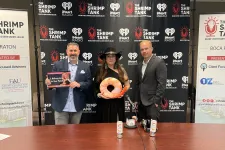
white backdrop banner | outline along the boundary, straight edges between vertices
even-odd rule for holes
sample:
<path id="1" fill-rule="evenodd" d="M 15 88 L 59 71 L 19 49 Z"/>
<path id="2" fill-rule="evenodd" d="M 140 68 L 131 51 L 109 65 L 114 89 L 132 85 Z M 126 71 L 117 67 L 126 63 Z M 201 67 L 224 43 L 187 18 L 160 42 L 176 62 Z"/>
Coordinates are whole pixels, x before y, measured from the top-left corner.
<path id="1" fill-rule="evenodd" d="M 197 71 L 196 94 L 196 100 L 195 123 L 225 123 L 225 14 L 203 14 L 205 15 L 200 15 L 199 30 L 198 54 Z"/>
<path id="2" fill-rule="evenodd" d="M 32 107 L 31 88 L 30 65 L 29 43 L 28 26 L 28 15 L 27 11 L 13 10 L 8 10 L 2 9 L 0 12 L 0 75 L 0 128 L 11 127 L 32 126 Z"/>

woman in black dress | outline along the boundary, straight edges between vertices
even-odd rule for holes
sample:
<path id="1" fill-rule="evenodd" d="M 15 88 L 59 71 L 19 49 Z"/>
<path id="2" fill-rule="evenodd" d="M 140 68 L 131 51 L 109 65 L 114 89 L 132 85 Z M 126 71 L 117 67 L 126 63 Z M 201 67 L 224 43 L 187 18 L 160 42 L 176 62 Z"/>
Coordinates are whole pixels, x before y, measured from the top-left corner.
<path id="1" fill-rule="evenodd" d="M 100 58 L 103 62 L 102 65 L 96 74 L 94 84 L 95 82 L 95 93 L 97 96 L 97 116 L 98 122 L 103 123 L 107 123 L 121 121 L 125 122 L 125 104 L 123 95 L 120 97 L 113 99 L 111 99 L 102 94 L 99 87 L 101 83 L 104 79 L 108 77 L 112 77 L 118 79 L 121 83 L 123 87 L 127 87 L 129 89 L 130 85 L 128 76 L 124 68 L 118 62 L 121 55 L 120 51 L 119 53 L 113 48 L 107 48 L 104 53 L 101 53 Z M 115 88 L 111 86 L 108 86 L 107 90 L 111 91 Z"/>

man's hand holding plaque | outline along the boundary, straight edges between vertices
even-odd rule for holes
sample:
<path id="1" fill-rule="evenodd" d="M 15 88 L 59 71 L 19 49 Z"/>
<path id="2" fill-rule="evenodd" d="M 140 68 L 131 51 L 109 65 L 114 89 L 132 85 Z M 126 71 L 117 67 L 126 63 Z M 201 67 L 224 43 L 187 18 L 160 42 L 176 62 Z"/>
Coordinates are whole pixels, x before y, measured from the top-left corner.
<path id="1" fill-rule="evenodd" d="M 46 84 L 48 89 L 55 88 L 70 87 L 70 82 L 71 84 L 70 77 L 70 72 L 49 72 L 51 73 L 47 73 L 45 83 Z"/>

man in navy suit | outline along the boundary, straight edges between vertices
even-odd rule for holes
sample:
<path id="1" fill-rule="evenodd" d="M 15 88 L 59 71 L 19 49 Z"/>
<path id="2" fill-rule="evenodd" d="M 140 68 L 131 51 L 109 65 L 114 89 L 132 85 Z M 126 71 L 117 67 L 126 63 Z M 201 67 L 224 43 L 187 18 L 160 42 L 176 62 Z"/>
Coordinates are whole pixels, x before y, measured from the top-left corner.
<path id="1" fill-rule="evenodd" d="M 79 45 L 76 43 L 68 43 L 66 52 L 69 59 L 65 59 L 60 61 L 55 62 L 52 71 L 55 72 L 59 72 L 70 71 L 71 75 L 70 83 L 70 87 L 68 88 L 57 88 L 54 91 L 52 102 L 52 107 L 55 111 L 55 124 L 68 124 L 70 123 L 75 124 L 79 124 L 82 115 L 83 109 L 86 105 L 87 91 L 89 88 L 91 84 L 92 80 L 91 74 L 90 67 L 89 65 L 83 62 L 78 59 L 80 52 Z M 45 83 L 46 85 L 50 85 L 51 84 L 50 80 L 46 77 Z"/>

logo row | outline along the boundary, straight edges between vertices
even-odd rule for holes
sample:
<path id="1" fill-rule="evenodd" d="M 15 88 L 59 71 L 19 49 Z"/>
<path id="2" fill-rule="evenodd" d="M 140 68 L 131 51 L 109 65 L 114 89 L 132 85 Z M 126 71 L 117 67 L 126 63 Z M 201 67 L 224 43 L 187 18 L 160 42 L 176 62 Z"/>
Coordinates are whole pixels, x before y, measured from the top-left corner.
<path id="1" fill-rule="evenodd" d="M 104 16 L 108 15 L 111 17 L 120 17 L 121 13 L 125 13 L 125 17 L 152 17 L 152 15 L 153 9 L 156 9 L 156 17 L 166 17 L 169 15 L 166 13 L 170 12 L 172 13 L 172 17 L 190 17 L 190 6 L 182 3 L 176 2 L 172 4 L 171 8 L 168 8 L 168 4 L 164 3 L 159 3 L 154 6 L 150 5 L 146 5 L 138 3 L 136 3 L 132 1 L 122 4 L 118 3 L 111 3 L 110 2 L 108 6 L 100 5 L 96 5 L 92 3 L 82 1 L 77 4 L 70 2 L 63 2 L 60 7 L 60 4 L 59 6 L 55 5 L 48 5 L 44 3 L 46 2 L 38 2 L 38 5 L 39 15 L 46 15 L 57 16 L 57 10 L 55 9 L 61 9 L 61 14 L 59 15 L 66 16 L 73 16 L 75 12 L 78 16 L 83 17 L 106 17 Z"/>
<path id="2" fill-rule="evenodd" d="M 60 53 L 56 50 L 54 50 L 50 52 L 51 60 L 52 64 L 57 61 L 62 60 L 67 58 L 66 54 L 64 53 Z M 174 52 L 173 54 L 172 65 L 183 65 L 183 53 L 181 52 Z M 138 53 L 135 52 L 131 52 L 127 54 L 128 60 L 128 65 L 138 65 Z M 89 52 L 85 52 L 81 54 L 83 62 L 87 63 L 91 65 L 93 64 L 92 59 L 93 54 Z M 168 66 L 168 55 L 161 55 L 153 54 L 155 55 L 161 59 L 163 59 Z M 46 65 L 46 60 L 45 56 L 46 56 L 45 52 L 41 52 L 41 55 L 42 65 Z M 101 64 L 102 62 L 98 57 L 98 64 Z M 119 59 L 121 60 L 124 58 L 122 57 Z"/>
<path id="3" fill-rule="evenodd" d="M 150 40 L 153 42 L 160 42 L 160 36 L 164 36 L 164 41 L 167 42 L 175 42 L 176 40 L 175 33 L 179 31 L 180 38 L 179 36 L 179 41 L 189 41 L 190 31 L 188 27 L 184 26 L 179 29 L 171 28 L 165 28 L 164 33 L 148 31 L 150 30 L 145 28 L 140 27 L 136 27 L 136 28 L 132 30 L 128 28 L 121 28 L 117 31 L 106 31 L 100 28 L 92 27 L 90 27 L 84 31 L 84 29 L 80 28 L 74 28 L 69 32 L 73 34 L 72 35 L 71 39 L 75 42 L 83 42 L 84 40 L 84 36 L 88 36 L 87 42 L 114 42 L 115 40 L 115 34 L 119 34 L 117 38 L 119 42 L 131 42 L 131 37 L 133 38 L 134 36 L 134 42 L 139 42 L 142 40 Z M 40 32 L 41 40 L 44 41 L 67 41 L 67 31 L 63 30 L 58 30 L 53 28 L 49 28 L 45 25 L 41 25 L 40 28 Z M 85 34 L 83 33 L 86 32 Z"/>

